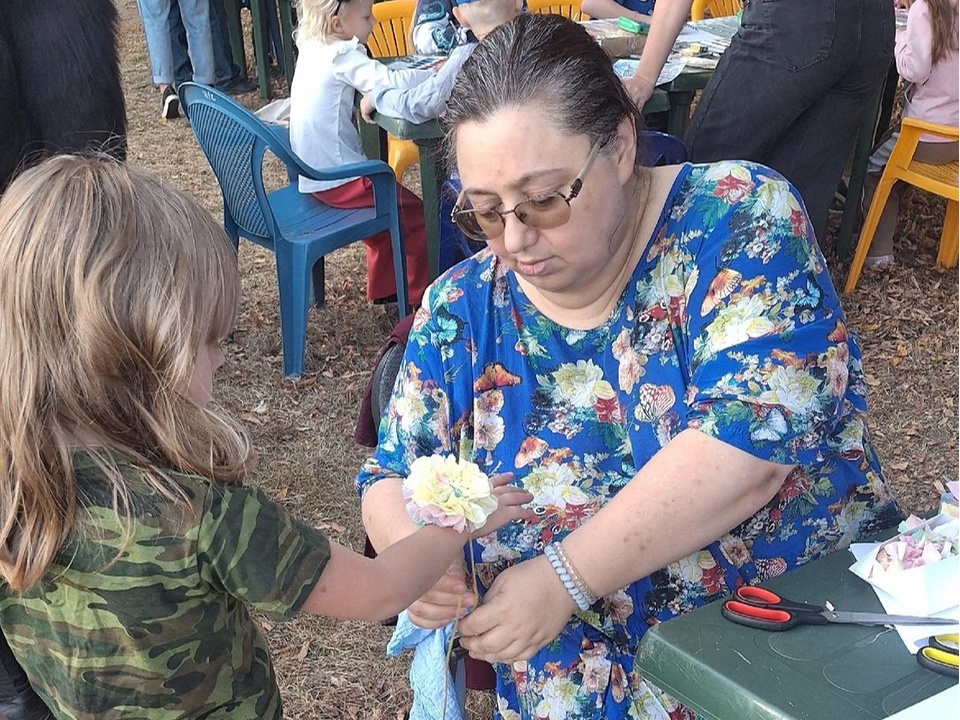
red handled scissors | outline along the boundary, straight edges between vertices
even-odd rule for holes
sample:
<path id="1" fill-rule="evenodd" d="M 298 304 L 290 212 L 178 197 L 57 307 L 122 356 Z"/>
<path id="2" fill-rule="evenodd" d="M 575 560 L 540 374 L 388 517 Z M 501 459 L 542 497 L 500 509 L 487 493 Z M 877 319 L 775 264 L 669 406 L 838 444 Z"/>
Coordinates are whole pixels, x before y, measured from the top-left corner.
<path id="1" fill-rule="evenodd" d="M 745 586 L 737 589 L 732 598 L 722 602 L 721 616 L 735 623 L 754 628 L 770 631 L 785 631 L 802 624 L 823 625 L 834 623 L 869 625 L 894 625 L 898 624 L 921 625 L 957 625 L 957 621 L 952 619 L 857 612 L 841 612 L 829 610 L 823 606 L 795 602 L 782 597 L 771 591 L 759 587 Z"/>

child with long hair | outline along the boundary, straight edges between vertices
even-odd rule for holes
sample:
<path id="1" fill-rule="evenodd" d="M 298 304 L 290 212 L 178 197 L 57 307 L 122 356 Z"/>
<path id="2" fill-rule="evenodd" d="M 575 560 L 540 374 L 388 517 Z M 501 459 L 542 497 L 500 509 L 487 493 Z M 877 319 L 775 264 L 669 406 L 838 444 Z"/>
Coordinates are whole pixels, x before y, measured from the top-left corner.
<path id="1" fill-rule="evenodd" d="M 913 0 L 909 8 L 906 27 L 897 31 L 895 51 L 896 66 L 901 77 L 909 83 L 904 94 L 903 116 L 949 126 L 957 127 L 960 120 L 960 89 L 958 85 L 958 8 L 956 0 Z M 893 245 L 900 199 L 904 184 L 898 181 L 893 187 L 881 214 L 865 263 L 869 265 L 881 265 L 894 263 Z M 881 176 L 899 135 L 895 130 L 870 157 L 865 179 L 863 209 L 869 209 Z M 922 136 L 914 155 L 915 161 L 933 164 L 943 164 L 957 160 L 959 144 L 933 135 Z"/>
<path id="2" fill-rule="evenodd" d="M 0 445 L 0 627 L 31 682 L 57 718 L 281 718 L 281 703 L 268 648 L 246 605 L 281 620 L 302 611 L 336 617 L 375 620 L 396 614 L 435 583 L 462 549 L 467 536 L 449 528 L 425 527 L 395 549 L 370 560 L 332 542 L 241 481 L 251 466 L 251 450 L 242 428 L 210 402 L 213 375 L 224 359 L 219 342 L 231 329 L 237 304 L 238 274 L 235 253 L 219 225 L 189 197 L 147 174 L 106 159 L 59 156 L 20 175 L 0 201 Z M 499 504 L 485 531 L 526 513 L 518 505 L 531 499 L 499 476 L 493 480 Z"/>
<path id="3" fill-rule="evenodd" d="M 290 96 L 290 136 L 292 148 L 305 162 L 316 167 L 333 167 L 367 160 L 354 119 L 355 92 L 368 93 L 377 85 L 389 85 L 400 88 L 410 87 L 429 79 L 432 74 L 429 70 L 393 70 L 368 56 L 364 45 L 373 29 L 372 0 L 300 0 L 297 39 L 299 54 Z M 404 238 L 410 303 L 418 306 L 428 282 L 425 229 L 422 202 L 401 184 L 398 177 L 398 198 L 401 232 Z M 384 231 L 365 240 L 367 268 L 367 296 L 376 303 L 389 300 L 396 292 L 389 232 Z M 298 180 L 300 192 L 312 194 L 327 205 L 339 208 L 353 208 L 374 206 L 372 184 L 365 178 L 331 181 L 316 181 L 302 177 Z"/>

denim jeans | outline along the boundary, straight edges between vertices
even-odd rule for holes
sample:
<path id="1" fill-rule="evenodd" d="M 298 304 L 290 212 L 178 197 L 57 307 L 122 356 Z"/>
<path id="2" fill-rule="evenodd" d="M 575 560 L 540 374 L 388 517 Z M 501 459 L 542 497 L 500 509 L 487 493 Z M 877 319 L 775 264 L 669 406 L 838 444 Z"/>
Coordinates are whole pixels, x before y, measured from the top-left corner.
<path id="1" fill-rule="evenodd" d="M 212 33 L 210 19 L 210 0 L 137 0 L 144 27 L 153 80 L 158 85 L 171 84 L 175 81 L 173 55 L 169 20 L 172 2 L 177 2 L 186 32 L 189 56 L 193 70 L 193 81 L 213 85 L 215 78 Z"/>
<path id="2" fill-rule="evenodd" d="M 704 90 L 685 139 L 694 163 L 737 158 L 763 163 L 782 173 L 800 192 L 819 241 L 823 239 L 829 206 L 846 164 L 866 106 L 874 98 L 892 60 L 894 40 L 894 10 L 892 0 L 745 0 L 741 27 Z"/>
<path id="3" fill-rule="evenodd" d="M 215 87 L 222 89 L 228 88 L 240 78 L 241 69 L 233 60 L 225 8 L 223 0 L 209 0 L 210 10 L 210 23 L 212 35 L 212 44 L 215 72 Z M 181 17 L 178 3 L 173 3 L 171 7 L 170 22 L 170 30 L 175 83 L 178 85 L 192 79 L 193 73 L 188 53 L 187 35 Z"/>

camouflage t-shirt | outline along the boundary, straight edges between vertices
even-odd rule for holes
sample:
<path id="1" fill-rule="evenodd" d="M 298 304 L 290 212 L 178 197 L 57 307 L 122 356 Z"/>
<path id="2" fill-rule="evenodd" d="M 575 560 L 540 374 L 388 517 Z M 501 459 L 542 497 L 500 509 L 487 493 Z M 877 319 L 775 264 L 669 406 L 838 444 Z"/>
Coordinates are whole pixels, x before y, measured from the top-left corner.
<path id="1" fill-rule="evenodd" d="M 119 464 L 136 494 L 134 533 L 119 559 L 111 563 L 124 543 L 124 525 L 116 519 L 103 476 L 87 455 L 77 455 L 75 462 L 83 521 L 69 539 L 44 580 L 19 598 L 0 581 L 0 626 L 38 693 L 59 718 L 90 720 L 116 717 L 161 720 L 176 718 L 282 718 L 281 701 L 266 643 L 245 604 L 279 620 L 295 614 L 310 594 L 330 556 L 329 542 L 321 533 L 296 520 L 254 488 L 216 485 L 202 478 L 171 473 L 187 494 L 194 513 L 170 503 L 147 487 L 133 465 Z"/>

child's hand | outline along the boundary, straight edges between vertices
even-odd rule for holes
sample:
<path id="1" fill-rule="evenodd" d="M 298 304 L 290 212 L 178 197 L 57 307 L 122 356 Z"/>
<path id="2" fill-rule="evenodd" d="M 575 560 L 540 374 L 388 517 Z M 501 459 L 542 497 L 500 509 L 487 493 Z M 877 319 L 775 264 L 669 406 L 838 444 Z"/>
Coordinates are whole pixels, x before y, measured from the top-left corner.
<path id="1" fill-rule="evenodd" d="M 364 94 L 361 99 L 360 104 L 360 111 L 363 118 L 368 124 L 375 124 L 373 117 L 373 115 L 376 111 L 370 100 L 369 94 Z"/>
<path id="2" fill-rule="evenodd" d="M 498 507 L 488 518 L 487 522 L 473 533 L 472 538 L 480 537 L 490 534 L 511 521 L 532 517 L 535 513 L 531 509 L 522 507 L 526 503 L 532 502 L 534 496 L 527 491 L 511 484 L 513 473 L 503 473 L 489 477 L 493 490 L 493 494 L 498 498 Z"/>
<path id="3" fill-rule="evenodd" d="M 429 629 L 439 629 L 457 619 L 458 615 L 462 616 L 474 607 L 478 601 L 468 582 L 462 554 L 448 569 L 442 578 L 427 592 L 407 608 L 409 619 L 420 628 Z"/>

